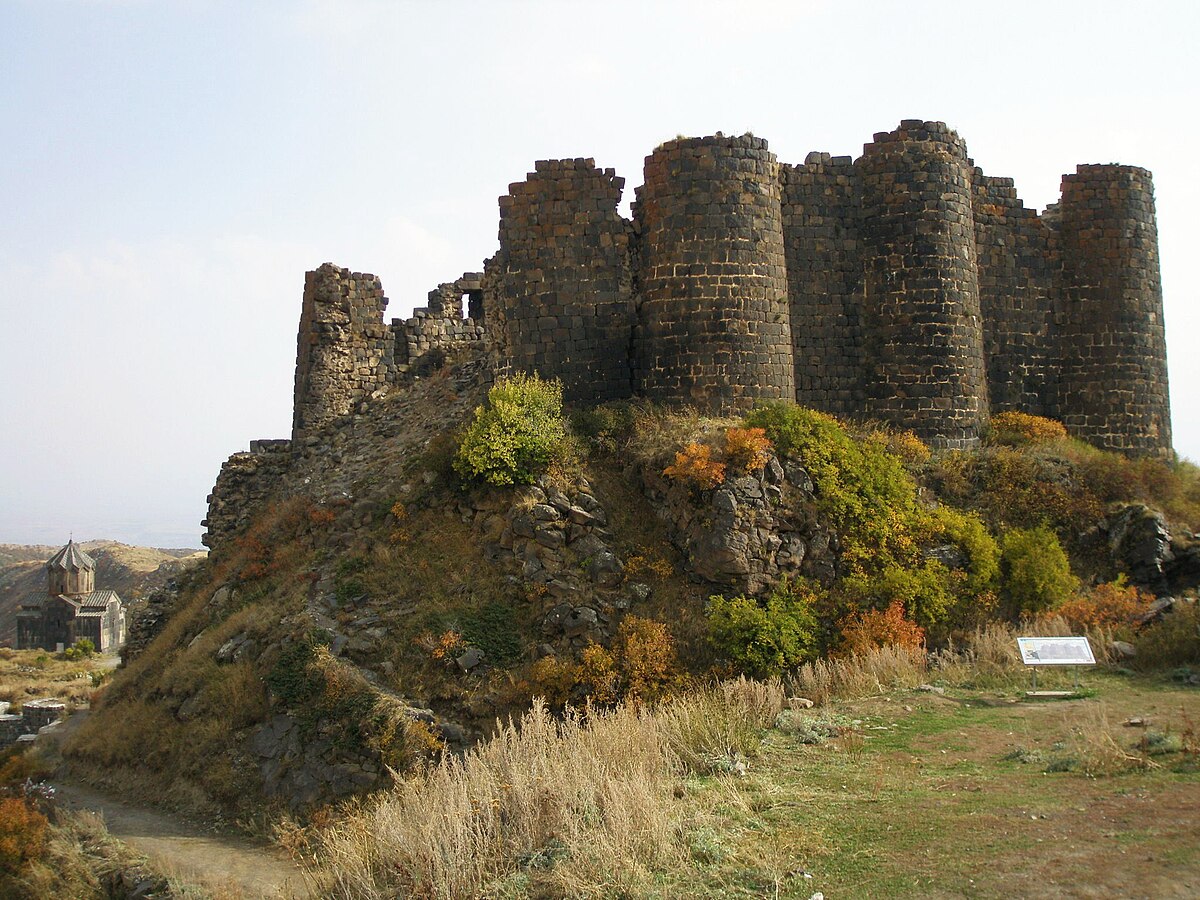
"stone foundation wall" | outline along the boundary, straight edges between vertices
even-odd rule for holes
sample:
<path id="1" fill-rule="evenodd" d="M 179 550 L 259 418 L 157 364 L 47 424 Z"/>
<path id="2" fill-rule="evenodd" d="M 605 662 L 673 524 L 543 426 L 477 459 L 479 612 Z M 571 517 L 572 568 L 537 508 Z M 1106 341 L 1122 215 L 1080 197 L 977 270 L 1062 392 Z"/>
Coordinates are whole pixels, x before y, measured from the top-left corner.
<path id="1" fill-rule="evenodd" d="M 668 141 L 645 159 L 645 185 L 638 189 L 633 218 L 640 236 L 638 328 L 635 341 L 636 392 L 652 400 L 689 403 L 710 414 L 746 411 L 758 400 L 795 397 L 782 217 L 780 167 L 765 141 L 749 135 L 734 137 L 719 136 Z"/>
<path id="2" fill-rule="evenodd" d="M 352 411 L 357 403 L 394 379 L 394 334 L 382 321 L 387 302 L 380 280 L 373 275 L 352 272 L 328 263 L 307 274 L 299 329 L 294 401 L 293 440 L 301 441 L 314 430 Z"/>
<path id="3" fill-rule="evenodd" d="M 1127 453 L 1170 456 L 1171 432 L 1158 246 L 1151 173 L 1138 167 L 1113 165 L 1080 165 L 1074 175 L 1065 175 L 1058 217 L 1061 257 L 1062 323 L 1059 365 L 1061 369 L 1061 417 L 1070 432 L 1098 446 Z"/>
<path id="4" fill-rule="evenodd" d="M 507 195 L 500 198 L 499 252 L 484 266 L 483 305 L 501 350 L 504 369 L 537 373 L 562 380 L 564 399 L 589 403 L 631 396 L 629 347 L 634 315 L 628 224 L 616 211 L 624 181 L 611 169 L 600 170 L 590 158 L 539 161 L 525 181 L 512 184 Z"/>
<path id="5" fill-rule="evenodd" d="M 944 124 L 907 120 L 894 132 L 877 134 L 856 165 L 862 184 L 862 237 L 864 249 L 863 323 L 867 380 L 866 412 L 899 427 L 908 428 L 933 445 L 960 449 L 976 445 L 988 411 L 972 204 L 972 171 L 962 139 Z"/>
<path id="6" fill-rule="evenodd" d="M 857 181 L 851 157 L 832 157 L 826 153 L 810 153 L 804 165 L 782 167 L 783 219 L 797 403 L 835 414 L 855 414 L 863 408 L 865 392 L 860 311 L 862 260 L 859 238 L 859 205 Z"/>
<path id="7" fill-rule="evenodd" d="M 200 524 L 208 529 L 201 539 L 203 544 L 210 549 L 243 529 L 264 501 L 276 492 L 291 463 L 292 442 L 288 440 L 260 440 L 251 442 L 250 451 L 233 454 L 222 466 L 212 491 L 208 496 L 208 515 Z"/>

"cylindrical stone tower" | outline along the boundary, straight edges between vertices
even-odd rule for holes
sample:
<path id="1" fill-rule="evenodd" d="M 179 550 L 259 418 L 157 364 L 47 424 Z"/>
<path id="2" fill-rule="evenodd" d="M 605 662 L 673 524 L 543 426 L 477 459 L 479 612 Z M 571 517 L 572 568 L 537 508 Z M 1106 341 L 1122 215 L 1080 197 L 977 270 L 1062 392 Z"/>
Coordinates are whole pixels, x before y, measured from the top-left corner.
<path id="1" fill-rule="evenodd" d="M 860 237 L 864 256 L 862 325 L 866 368 L 866 411 L 898 427 L 909 428 L 935 447 L 964 448 L 976 445 L 987 409 L 987 398 L 971 191 L 972 170 L 963 140 L 943 123 L 905 120 L 895 132 L 878 134 L 856 163 L 861 189 Z"/>
<path id="2" fill-rule="evenodd" d="M 1057 216 L 1062 267 L 1060 414 L 1070 432 L 1099 447 L 1139 455 L 1171 456 L 1172 445 L 1159 258 L 1151 173 L 1143 168 L 1117 165 L 1080 165 L 1074 175 L 1066 175 Z"/>
<path id="3" fill-rule="evenodd" d="M 689 403 L 708 413 L 747 411 L 758 399 L 794 398 L 794 387 L 781 206 L 780 166 L 763 139 L 718 136 L 674 140 L 661 145 L 645 162 L 645 185 L 638 190 L 634 213 L 640 236 L 638 327 L 634 343 L 636 390 L 652 400 Z"/>
<path id="4" fill-rule="evenodd" d="M 499 252 L 486 264 L 483 282 L 483 306 L 498 335 L 503 364 L 509 369 L 560 378 L 566 401 L 598 402 L 631 396 L 629 349 L 634 313 L 629 248 L 629 223 L 616 212 L 624 182 L 612 169 L 598 169 L 592 159 L 539 160 L 527 180 L 510 185 L 510 194 L 500 198 Z"/>

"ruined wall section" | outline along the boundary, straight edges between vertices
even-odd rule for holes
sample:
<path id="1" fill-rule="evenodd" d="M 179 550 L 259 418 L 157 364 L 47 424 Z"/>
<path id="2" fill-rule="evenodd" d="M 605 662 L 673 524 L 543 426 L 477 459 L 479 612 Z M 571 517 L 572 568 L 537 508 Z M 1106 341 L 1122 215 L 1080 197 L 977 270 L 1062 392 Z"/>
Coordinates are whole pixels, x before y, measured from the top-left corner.
<path id="1" fill-rule="evenodd" d="M 832 157 L 827 153 L 810 153 L 803 165 L 782 167 L 782 211 L 793 352 L 796 402 L 834 414 L 851 415 L 861 411 L 865 399 L 860 310 L 862 262 L 859 232 L 858 184 L 850 156 Z"/>
<path id="2" fill-rule="evenodd" d="M 484 265 L 483 300 L 489 327 L 498 342 L 503 368 L 561 378 L 565 400 L 592 403 L 631 396 L 629 345 L 634 313 L 629 224 L 616 212 L 624 182 L 612 169 L 598 169 L 591 158 L 539 161 L 526 180 L 510 185 L 509 194 L 500 198 L 499 252 Z"/>
<path id="3" fill-rule="evenodd" d="M 379 279 L 373 275 L 358 273 L 328 263 L 306 274 L 298 341 L 292 439 L 300 442 L 325 424 L 350 412 L 356 404 L 393 379 L 395 374 L 393 332 L 382 320 L 388 302 Z"/>
<path id="4" fill-rule="evenodd" d="M 212 491 L 207 497 L 208 515 L 200 524 L 208 529 L 201 539 L 206 548 L 214 549 L 220 544 L 246 527 L 253 516 L 269 498 L 277 492 L 292 461 L 292 442 L 288 440 L 259 440 L 251 442 L 249 452 L 234 453 L 222 466 Z"/>
<path id="5" fill-rule="evenodd" d="M 793 398 L 795 394 L 782 218 L 780 166 L 763 139 L 717 136 L 669 141 L 645 159 L 645 185 L 638 189 L 633 218 L 639 234 L 639 295 L 638 326 L 634 342 L 635 386 L 638 393 L 654 401 L 689 403 L 710 414 L 745 411 L 759 399 Z"/>
<path id="6" fill-rule="evenodd" d="M 1160 272 L 1151 172 L 1138 167 L 1114 165 L 1080 165 L 1075 174 L 1064 176 L 1062 198 L 1057 211 L 1061 260 L 1061 417 L 1070 432 L 1097 446 L 1132 454 L 1170 456 L 1171 432 Z"/>
<path id="7" fill-rule="evenodd" d="M 466 273 L 454 282 L 443 283 L 429 293 L 427 307 L 413 309 L 413 315 L 405 320 L 393 319 L 390 326 L 394 337 L 396 377 L 401 378 L 411 375 L 421 375 L 440 366 L 447 354 L 464 350 L 481 351 L 486 347 L 486 334 L 483 322 L 482 287 L 483 273 Z M 466 297 L 468 314 L 464 316 L 463 301 Z"/>
<path id="8" fill-rule="evenodd" d="M 972 174 L 974 234 L 978 264 L 978 283 L 991 414 L 1014 410 L 1052 418 L 1057 416 L 1057 383 L 1054 281 L 1057 235 L 1033 210 L 1025 207 L 1015 191 L 1012 179 L 986 176 L 976 167 Z"/>
<path id="9" fill-rule="evenodd" d="M 942 123 L 905 120 L 895 132 L 877 134 L 856 165 L 862 188 L 861 236 L 864 250 L 863 325 L 867 377 L 866 412 L 914 432 L 935 446 L 963 449 L 977 445 L 988 407 L 972 206 L 972 170 L 963 141 Z"/>

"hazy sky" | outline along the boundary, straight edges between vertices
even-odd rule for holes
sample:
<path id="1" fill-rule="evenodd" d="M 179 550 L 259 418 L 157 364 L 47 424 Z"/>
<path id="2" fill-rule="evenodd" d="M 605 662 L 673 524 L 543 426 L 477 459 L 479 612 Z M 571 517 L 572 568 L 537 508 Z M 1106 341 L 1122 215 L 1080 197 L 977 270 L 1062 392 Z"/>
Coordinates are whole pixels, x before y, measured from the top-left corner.
<path id="1" fill-rule="evenodd" d="M 74 534 L 169 546 L 197 546 L 208 492 L 223 460 L 255 438 L 289 434 L 296 331 L 304 273 L 326 261 L 380 275 L 391 302 L 388 316 L 405 316 L 438 283 L 475 269 L 496 249 L 497 199 L 540 158 L 588 156 L 626 177 L 628 198 L 652 147 L 673 136 L 754 131 L 786 162 L 801 162 L 810 149 L 857 156 L 874 132 L 892 130 L 902 118 L 938 119 L 956 127 L 987 174 L 1013 176 L 1026 204 L 1040 209 L 1057 198 L 1061 175 L 1083 162 L 1121 162 L 1146 166 L 1155 173 L 1176 449 L 1199 460 L 1200 304 L 1187 261 L 1200 245 L 1198 3 L 1054 2 L 531 3 L 197 0 L 0 0 L 0 541 L 57 543 Z"/>

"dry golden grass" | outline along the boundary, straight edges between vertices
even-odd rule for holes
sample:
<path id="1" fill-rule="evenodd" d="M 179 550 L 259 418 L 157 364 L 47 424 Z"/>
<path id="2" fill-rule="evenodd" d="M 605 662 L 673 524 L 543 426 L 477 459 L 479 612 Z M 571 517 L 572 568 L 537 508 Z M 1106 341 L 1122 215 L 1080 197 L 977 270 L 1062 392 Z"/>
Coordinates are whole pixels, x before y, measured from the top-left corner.
<path id="1" fill-rule="evenodd" d="M 926 653 L 919 649 L 892 645 L 873 649 L 867 652 L 840 658 L 821 659 L 804 665 L 795 671 L 788 679 L 789 690 L 820 705 L 835 699 L 854 699 L 883 694 L 896 689 L 915 687 L 928 677 Z"/>
<path id="2" fill-rule="evenodd" d="M 1064 759 L 1069 767 L 1092 777 L 1114 775 L 1130 771 L 1158 767 L 1148 756 L 1125 748 L 1114 735 L 1115 729 L 1109 718 L 1107 706 L 1103 702 L 1087 705 L 1081 710 L 1072 714 L 1067 721 L 1070 731 L 1071 753 Z"/>
<path id="3" fill-rule="evenodd" d="M 65 701 L 71 708 L 88 703 L 95 688 L 93 672 L 98 680 L 105 676 L 109 667 L 101 658 L 72 661 L 61 659 L 54 654 L 39 650 L 14 650 L 0 647 L 0 700 L 7 700 L 16 707 L 30 700 L 44 698 L 57 698 Z"/>
<path id="4" fill-rule="evenodd" d="M 460 758 L 448 758 L 424 774 L 400 783 L 395 790 L 367 804 L 361 811 L 323 833 L 320 840 L 323 875 L 330 897 L 379 898 L 399 896 L 475 897 L 494 892 L 526 866 L 534 870 L 543 859 L 546 877 L 568 892 L 602 896 L 618 894 L 650 866 L 665 866 L 681 852 L 672 837 L 677 823 L 669 786 L 668 756 L 662 731 L 650 715 L 631 708 L 556 721 L 539 702 L 518 723 L 510 722 L 492 740 Z"/>
<path id="5" fill-rule="evenodd" d="M 610 712 L 570 713 L 556 721 L 540 701 L 518 721 L 502 727 L 494 738 L 459 758 L 449 757 L 433 768 L 405 780 L 340 821 L 317 833 L 315 874 L 322 892 L 332 897 L 363 899 L 402 896 L 450 898 L 519 895 L 603 897 L 640 894 L 654 872 L 668 871 L 687 862 L 685 806 L 679 803 L 679 778 L 695 772 L 739 772 L 738 761 L 757 752 L 762 729 L 772 723 L 783 704 L 783 685 L 739 680 L 695 692 L 654 709 L 624 705 Z"/>
<path id="6" fill-rule="evenodd" d="M 1054 616 L 1044 616 L 1035 621 L 1016 624 L 993 622 L 978 628 L 963 640 L 934 655 L 932 661 L 940 679 L 953 684 L 967 684 L 977 687 L 1011 688 L 1030 682 L 1030 669 L 1022 663 L 1016 638 L 1023 636 L 1073 636 L 1081 633 L 1062 618 Z M 1097 626 L 1084 630 L 1099 664 L 1107 661 L 1112 637 L 1111 630 Z M 1053 679 L 1055 673 L 1042 673 Z"/>

